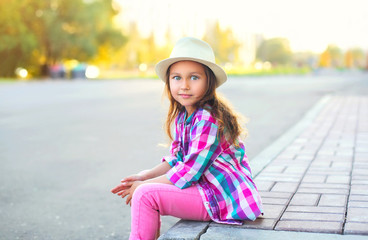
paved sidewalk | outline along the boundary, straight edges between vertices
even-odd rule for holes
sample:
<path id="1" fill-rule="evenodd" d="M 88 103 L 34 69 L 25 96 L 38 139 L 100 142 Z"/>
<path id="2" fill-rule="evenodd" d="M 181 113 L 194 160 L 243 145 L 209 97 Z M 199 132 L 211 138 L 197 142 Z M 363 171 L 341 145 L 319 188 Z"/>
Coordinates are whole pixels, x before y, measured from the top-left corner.
<path id="1" fill-rule="evenodd" d="M 278 143 L 266 151 L 255 166 L 254 170 L 255 181 L 262 197 L 265 214 L 253 222 L 245 222 L 243 226 L 237 227 L 213 223 L 181 221 L 159 239 L 241 239 L 247 236 L 259 236 L 263 234 L 265 240 L 271 236 L 285 238 L 287 234 L 305 234 L 294 232 L 309 232 L 305 238 L 328 239 L 332 236 L 337 239 L 368 239 L 368 194 L 368 96 L 331 96 L 323 99 L 296 127 L 279 139 Z M 276 232 L 262 230 L 278 230 Z M 322 235 L 313 233 L 327 233 Z M 262 229 L 257 232 L 253 229 Z"/>

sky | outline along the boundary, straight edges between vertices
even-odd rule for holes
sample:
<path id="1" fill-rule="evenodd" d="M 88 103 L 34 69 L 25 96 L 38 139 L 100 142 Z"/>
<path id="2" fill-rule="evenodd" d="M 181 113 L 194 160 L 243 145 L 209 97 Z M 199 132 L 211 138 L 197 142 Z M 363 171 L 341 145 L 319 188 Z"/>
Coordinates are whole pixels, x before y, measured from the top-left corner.
<path id="1" fill-rule="evenodd" d="M 251 0 L 228 0 L 224 1 L 208 0 L 115 0 L 122 9 L 117 21 L 121 25 L 127 27 L 131 21 L 136 21 L 142 34 L 147 36 L 152 30 L 159 42 L 164 43 L 165 32 L 169 27 L 175 39 L 187 35 L 202 37 L 206 28 L 206 24 L 211 21 L 218 20 L 222 28 L 231 27 L 236 35 L 241 38 L 256 34 L 262 34 L 265 38 L 284 37 L 289 39 L 292 50 L 297 51 L 306 51 L 321 52 L 330 44 L 334 44 L 345 50 L 350 48 L 359 47 L 368 51 L 368 0 Z"/>

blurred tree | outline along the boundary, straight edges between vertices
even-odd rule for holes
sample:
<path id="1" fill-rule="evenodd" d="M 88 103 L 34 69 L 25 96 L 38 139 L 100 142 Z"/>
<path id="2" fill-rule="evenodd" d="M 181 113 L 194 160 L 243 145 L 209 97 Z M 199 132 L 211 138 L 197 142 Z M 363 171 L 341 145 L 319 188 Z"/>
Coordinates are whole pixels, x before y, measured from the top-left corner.
<path id="1" fill-rule="evenodd" d="M 329 45 L 323 53 L 322 52 L 321 58 L 323 54 L 324 55 L 328 55 L 329 57 L 329 65 L 327 66 L 320 65 L 323 67 L 327 67 L 342 68 L 344 65 L 344 61 L 343 54 L 341 49 L 335 45 Z"/>
<path id="2" fill-rule="evenodd" d="M 0 56 L 8 56 L 17 55 L 14 59 L 5 58 L 7 62 L 11 60 L 6 69 L 1 69 L 0 74 L 8 76 L 14 72 L 14 68 L 20 65 L 27 67 L 43 64 L 52 64 L 63 59 L 76 59 L 82 61 L 86 61 L 90 59 L 98 53 L 98 47 L 102 45 L 106 48 L 116 49 L 124 45 L 125 39 L 121 32 L 112 26 L 112 19 L 115 14 L 111 4 L 111 0 L 52 0 L 48 1 L 26 0 L 10 1 L 0 0 L 0 13 L 1 23 L 6 22 L 6 27 L 0 27 L 0 36 L 6 36 L 8 39 L 0 38 L 0 46 L 10 41 L 15 41 L 13 45 L 7 44 L 6 49 L 0 48 Z"/>
<path id="3" fill-rule="evenodd" d="M 355 48 L 348 50 L 345 54 L 345 61 L 346 63 L 347 59 L 351 61 L 349 66 L 346 67 L 359 68 L 364 68 L 365 66 L 365 56 L 364 51 L 360 48 Z"/>
<path id="4" fill-rule="evenodd" d="M 353 58 L 351 50 L 347 50 L 349 51 L 346 51 L 344 55 L 344 59 L 345 67 L 350 68 L 354 67 L 353 66 Z"/>
<path id="5" fill-rule="evenodd" d="M 138 27 L 136 22 L 132 22 L 129 27 L 126 31 L 128 33 L 129 37 L 126 44 L 114 55 L 114 62 L 118 63 L 115 65 L 128 70 L 136 69 L 141 64 L 146 64 L 148 68 L 152 68 L 157 62 L 165 58 L 169 57 L 171 51 L 173 46 L 167 37 L 167 43 L 163 46 L 159 46 L 156 41 L 155 36 L 153 32 L 147 37 L 142 36 L 139 32 Z"/>
<path id="6" fill-rule="evenodd" d="M 320 56 L 319 63 L 319 67 L 321 67 L 326 68 L 331 66 L 331 58 L 330 54 L 326 49 Z"/>
<path id="7" fill-rule="evenodd" d="M 257 59 L 265 62 L 266 61 L 270 62 L 275 65 L 280 64 L 282 65 L 291 63 L 292 57 L 292 52 L 290 48 L 289 42 L 287 39 L 281 38 L 274 38 L 270 39 L 267 39 L 262 42 L 258 48 L 256 52 L 256 57 Z"/>
<path id="8" fill-rule="evenodd" d="M 12 1 L 0 0 L 0 70 L 0 76 L 10 76 L 14 75 L 14 71 L 17 67 L 26 66 L 31 60 L 31 55 L 32 51 L 36 48 L 37 44 L 37 40 L 33 32 L 27 26 L 23 20 L 23 13 L 18 11 L 19 7 L 19 1 Z"/>
<path id="9" fill-rule="evenodd" d="M 209 43 L 213 49 L 216 57 L 219 64 L 233 63 L 239 60 L 238 52 L 240 47 L 240 44 L 235 37 L 231 28 L 226 28 L 225 30 L 221 29 L 220 25 L 218 21 L 216 21 L 208 26 L 205 34 L 203 40 Z"/>
<path id="10" fill-rule="evenodd" d="M 116 57 L 121 61 L 116 61 L 118 62 L 120 66 L 124 66 L 126 68 L 130 68 L 137 67 L 136 64 L 140 61 L 139 59 L 139 55 L 138 51 L 141 41 L 141 37 L 139 33 L 137 24 L 135 22 L 131 22 L 129 27 L 126 31 L 129 36 L 129 38 L 124 46 L 117 52 Z"/>

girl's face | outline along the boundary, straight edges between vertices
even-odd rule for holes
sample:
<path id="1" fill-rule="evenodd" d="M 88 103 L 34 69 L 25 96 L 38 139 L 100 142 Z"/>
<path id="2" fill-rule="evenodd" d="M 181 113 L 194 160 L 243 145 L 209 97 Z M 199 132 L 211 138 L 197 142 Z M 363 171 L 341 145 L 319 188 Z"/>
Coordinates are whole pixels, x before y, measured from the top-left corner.
<path id="1" fill-rule="evenodd" d="M 202 64 L 192 61 L 181 61 L 173 64 L 170 68 L 169 78 L 170 90 L 171 94 L 175 100 L 184 106 L 189 116 L 195 111 L 195 104 L 203 98 L 206 92 L 207 88 L 207 78 L 204 67 Z"/>

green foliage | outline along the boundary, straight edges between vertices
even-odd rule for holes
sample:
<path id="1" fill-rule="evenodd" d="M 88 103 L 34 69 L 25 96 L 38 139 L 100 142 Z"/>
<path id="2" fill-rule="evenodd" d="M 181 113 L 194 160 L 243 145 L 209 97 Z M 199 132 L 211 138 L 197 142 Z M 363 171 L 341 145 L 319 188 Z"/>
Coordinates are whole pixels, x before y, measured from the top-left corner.
<path id="1" fill-rule="evenodd" d="M 18 66 L 27 64 L 31 58 L 29 53 L 37 46 L 37 41 L 34 35 L 23 21 L 23 14 L 18 11 L 18 1 L 10 1 L 0 0 L 0 62 L 0 75 L 5 76 L 10 76 L 14 74 L 14 69 Z"/>
<path id="2" fill-rule="evenodd" d="M 0 20 L 1 24 L 0 31 L 0 75 L 3 76 L 12 76 L 15 68 L 20 66 L 37 69 L 40 64 L 53 64 L 64 59 L 76 59 L 82 61 L 87 61 L 93 57 L 98 53 L 98 46 L 104 45 L 110 48 L 116 49 L 122 46 L 126 40 L 119 30 L 112 27 L 112 19 L 115 14 L 111 5 L 111 0 L 51 0 L 47 1 L 29 0 L 17 0 L 12 1 L 0 0 Z"/>
<path id="3" fill-rule="evenodd" d="M 279 64 L 283 65 L 288 64 L 291 62 L 292 58 L 292 53 L 289 45 L 289 41 L 287 39 L 281 38 L 271 38 L 273 39 L 268 39 L 263 41 L 258 48 L 256 53 L 256 57 L 257 59 L 265 62 L 266 61 L 270 62 L 275 65 Z"/>

